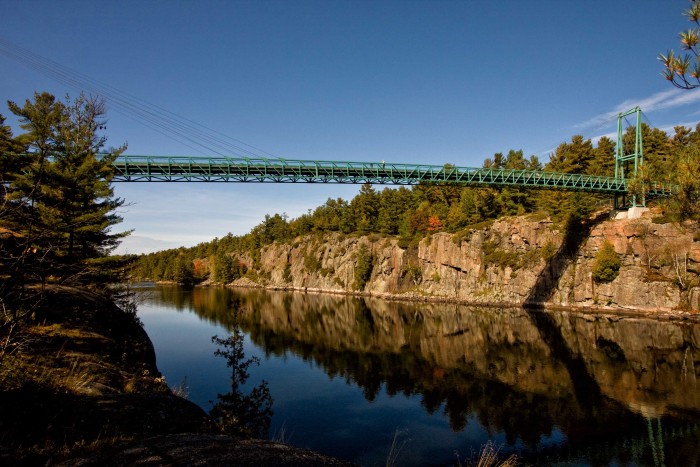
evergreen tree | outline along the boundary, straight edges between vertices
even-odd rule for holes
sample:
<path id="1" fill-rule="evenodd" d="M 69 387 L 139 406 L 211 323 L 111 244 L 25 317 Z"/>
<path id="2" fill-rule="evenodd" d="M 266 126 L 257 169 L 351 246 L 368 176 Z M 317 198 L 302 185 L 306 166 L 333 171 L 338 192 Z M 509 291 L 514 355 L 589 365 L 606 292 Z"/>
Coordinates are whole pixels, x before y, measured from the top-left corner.
<path id="1" fill-rule="evenodd" d="M 27 132 L 19 138 L 33 155 L 24 159 L 22 173 L 14 177 L 11 199 L 16 203 L 24 204 L 28 215 L 20 221 L 24 226 L 26 238 L 45 255 L 65 265 L 77 265 L 82 261 L 103 256 L 115 248 L 126 233 L 113 234 L 110 229 L 122 220 L 113 211 L 123 205 L 123 200 L 114 197 L 111 185 L 112 172 L 111 163 L 125 148 L 119 148 L 102 157 L 97 155 L 106 145 L 106 138 L 97 133 L 104 128 L 104 101 L 98 98 L 89 98 L 82 94 L 72 102 L 60 103 L 49 93 L 37 94 L 32 102 L 27 99 L 22 107 L 13 102 L 8 103 L 10 110 L 19 117 L 21 127 Z M 74 273 L 76 268 L 68 268 L 67 272 Z"/>
<path id="2" fill-rule="evenodd" d="M 8 188 L 7 200 L 10 208 L 2 220 L 5 225 L 15 229 L 21 234 L 26 243 L 26 248 L 32 248 L 49 231 L 42 223 L 42 219 L 39 215 L 40 203 L 44 189 L 42 183 L 46 177 L 47 166 L 60 149 L 60 143 L 56 140 L 63 112 L 61 103 L 48 93 L 36 94 L 34 103 L 27 100 L 22 109 L 12 102 L 8 102 L 9 109 L 19 117 L 20 127 L 26 132 L 15 139 L 30 153 L 26 154 L 5 153 L 3 157 L 3 165 L 9 169 L 4 178 L 11 182 Z"/>
<path id="3" fill-rule="evenodd" d="M 313 230 L 322 232 L 331 231 L 339 231 L 343 214 L 348 208 L 348 203 L 344 200 L 340 198 L 334 199 L 329 198 L 324 205 L 320 206 L 314 210 L 312 217 L 312 222 Z"/>
<path id="4" fill-rule="evenodd" d="M 353 198 L 350 204 L 350 210 L 354 219 L 355 230 L 365 233 L 370 232 L 375 232 L 377 224 L 379 207 L 379 196 L 371 184 L 363 184 L 359 194 Z"/>
<path id="5" fill-rule="evenodd" d="M 362 244 L 359 248 L 355 262 L 354 280 L 353 287 L 356 290 L 363 290 L 372 273 L 374 259 L 370 250 L 366 244 Z"/>
<path id="6" fill-rule="evenodd" d="M 650 178 L 657 181 L 668 181 L 674 169 L 673 161 L 671 157 L 671 153 L 673 149 L 673 144 L 664 131 L 657 128 L 652 128 L 642 122 L 642 131 L 643 163 Z M 626 154 L 634 153 L 635 148 L 636 130 L 636 126 L 630 126 L 626 130 L 623 136 L 623 147 Z M 633 176 L 633 162 L 629 161 L 625 170 L 625 177 L 629 178 Z"/>
<path id="7" fill-rule="evenodd" d="M 403 187 L 396 189 L 385 188 L 380 195 L 380 203 L 378 219 L 378 231 L 385 234 L 395 235 L 399 233 L 402 224 L 406 216 L 406 213 L 414 209 L 414 193 L 410 190 Z"/>
<path id="8" fill-rule="evenodd" d="M 461 193 L 459 202 L 452 205 L 448 214 L 447 223 L 447 229 L 450 231 L 456 231 L 481 221 L 480 216 L 475 199 L 475 190 L 471 188 L 464 188 Z"/>
<path id="9" fill-rule="evenodd" d="M 596 255 L 592 270 L 592 278 L 597 282 L 601 283 L 614 281 L 613 280 L 618 276 L 621 265 L 621 261 L 612 244 L 606 240 Z"/>
<path id="10" fill-rule="evenodd" d="M 563 143 L 558 146 L 546 169 L 552 171 L 567 173 L 573 173 L 584 174 L 589 173 L 589 167 L 590 163 L 594 158 L 594 152 L 591 140 L 584 140 L 581 135 L 576 135 L 571 138 L 571 143 Z"/>
<path id="11" fill-rule="evenodd" d="M 26 165 L 25 161 L 26 157 L 21 155 L 25 150 L 24 146 L 16 139 L 13 136 L 11 128 L 5 124 L 5 117 L 0 113 L 0 181 L 7 189 L 9 183 L 13 181 L 15 175 Z"/>
<path id="12" fill-rule="evenodd" d="M 490 188 L 475 189 L 474 201 L 478 217 L 477 223 L 489 219 L 494 219 L 498 217 L 502 211 L 502 206 L 501 206 L 497 190 Z"/>
<path id="13" fill-rule="evenodd" d="M 682 220 L 691 219 L 696 221 L 700 221 L 700 146 L 692 144 L 681 149 L 678 154 L 678 169 L 675 173 L 673 181 L 678 187 L 678 191 L 674 195 L 668 202 L 670 209 L 670 214 L 678 220 Z"/>
<path id="14" fill-rule="evenodd" d="M 230 253 L 221 252 L 215 257 L 214 272 L 214 280 L 219 283 L 227 284 L 238 278 L 236 263 Z"/>
<path id="15" fill-rule="evenodd" d="M 690 144 L 692 137 L 693 131 L 687 127 L 679 125 L 674 127 L 674 135 L 671 140 L 671 144 L 675 152 L 676 151 L 685 146 Z"/>
<path id="16" fill-rule="evenodd" d="M 694 27 L 679 34 L 681 45 L 684 55 L 677 55 L 673 50 L 669 50 L 666 55 L 660 54 L 659 59 L 664 65 L 664 77 L 675 86 L 684 89 L 692 89 L 700 86 L 700 30 Z M 683 13 L 689 21 L 700 26 L 700 1 L 695 0 L 691 0 L 691 6 Z"/>
<path id="17" fill-rule="evenodd" d="M 610 176 L 614 176 L 615 155 L 616 143 L 608 137 L 602 136 L 598 142 L 597 146 L 593 152 L 593 158 L 589 167 L 589 172 L 591 175 Z"/>
<path id="18" fill-rule="evenodd" d="M 540 171 L 544 168 L 536 155 L 532 155 L 529 159 L 527 169 L 529 170 Z"/>
<path id="19" fill-rule="evenodd" d="M 180 253 L 175 261 L 172 273 L 172 280 L 180 284 L 187 285 L 192 285 L 194 282 L 194 270 L 192 262 L 183 252 Z"/>
<path id="20" fill-rule="evenodd" d="M 285 241 L 291 239 L 291 231 L 287 222 L 287 215 L 274 214 L 273 216 L 266 214 L 263 221 L 259 226 L 260 244 L 265 245 L 271 244 L 276 241 Z"/>
<path id="21" fill-rule="evenodd" d="M 550 161 L 545 165 L 545 170 L 553 172 L 586 174 L 602 169 L 602 155 L 596 153 L 590 140 L 584 140 L 581 135 L 574 135 L 569 143 L 561 143 L 550 157 Z M 575 218 L 577 222 L 585 217 L 582 212 L 584 206 L 590 209 L 597 203 L 598 197 L 590 194 L 565 192 L 553 190 L 547 190 L 540 193 L 538 204 L 540 208 L 548 212 L 554 220 L 569 223 L 569 220 Z"/>

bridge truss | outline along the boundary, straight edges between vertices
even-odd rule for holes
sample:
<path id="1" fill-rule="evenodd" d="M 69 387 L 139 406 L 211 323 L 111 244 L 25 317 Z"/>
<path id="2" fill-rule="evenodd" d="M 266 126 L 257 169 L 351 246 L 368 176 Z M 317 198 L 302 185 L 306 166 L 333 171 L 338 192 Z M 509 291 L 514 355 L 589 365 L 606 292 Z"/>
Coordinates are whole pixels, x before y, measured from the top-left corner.
<path id="1" fill-rule="evenodd" d="M 622 178 L 538 171 L 488 168 L 401 164 L 380 162 L 356 162 L 295 160 L 268 158 L 180 157 L 138 156 L 119 156 L 113 163 L 115 174 L 113 181 L 118 182 L 265 182 L 288 183 L 319 183 L 409 185 L 424 183 L 490 187 L 532 188 L 614 194 L 623 194 L 628 192 L 627 181 Z M 672 186 L 653 183 L 646 195 L 650 197 L 666 196 L 672 193 Z"/>

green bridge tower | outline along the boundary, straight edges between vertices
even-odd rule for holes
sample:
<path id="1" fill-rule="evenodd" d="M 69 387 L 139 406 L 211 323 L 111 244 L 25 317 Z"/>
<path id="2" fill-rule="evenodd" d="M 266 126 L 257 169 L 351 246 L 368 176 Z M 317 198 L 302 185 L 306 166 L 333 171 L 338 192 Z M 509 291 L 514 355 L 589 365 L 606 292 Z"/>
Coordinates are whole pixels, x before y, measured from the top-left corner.
<path id="1" fill-rule="evenodd" d="M 626 177 L 626 172 L 629 173 L 632 169 L 631 179 L 635 186 L 639 183 L 637 177 L 642 175 L 643 159 L 642 127 L 641 120 L 641 108 L 638 106 L 630 110 L 618 114 L 617 135 L 617 139 L 615 159 L 615 179 L 624 181 Z M 634 115 L 636 120 L 635 140 L 633 152 L 626 152 L 632 148 L 626 150 L 623 140 L 623 120 L 629 115 Z M 616 193 L 614 199 L 615 208 L 632 207 L 646 207 L 645 200 L 644 190 L 642 190 L 638 200 L 637 194 L 632 194 L 630 204 L 627 206 L 627 193 Z"/>

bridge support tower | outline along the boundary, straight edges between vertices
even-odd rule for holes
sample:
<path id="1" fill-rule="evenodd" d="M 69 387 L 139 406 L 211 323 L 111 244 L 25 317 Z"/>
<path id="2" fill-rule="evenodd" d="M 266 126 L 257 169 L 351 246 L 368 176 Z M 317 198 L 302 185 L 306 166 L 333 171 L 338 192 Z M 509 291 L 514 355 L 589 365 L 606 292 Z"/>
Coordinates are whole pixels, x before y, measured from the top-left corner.
<path id="1" fill-rule="evenodd" d="M 630 110 L 618 114 L 617 137 L 615 160 L 615 178 L 623 180 L 627 177 L 628 181 L 634 181 L 635 184 L 639 183 L 636 178 L 642 174 L 643 158 L 641 108 L 638 106 Z M 642 190 L 642 195 L 616 194 L 614 201 L 615 209 L 645 207 L 645 197 Z M 626 117 L 634 114 L 636 122 L 636 126 L 634 148 L 633 152 L 627 152 L 632 149 L 631 147 L 625 148 L 623 141 L 624 132 L 623 121 Z"/>

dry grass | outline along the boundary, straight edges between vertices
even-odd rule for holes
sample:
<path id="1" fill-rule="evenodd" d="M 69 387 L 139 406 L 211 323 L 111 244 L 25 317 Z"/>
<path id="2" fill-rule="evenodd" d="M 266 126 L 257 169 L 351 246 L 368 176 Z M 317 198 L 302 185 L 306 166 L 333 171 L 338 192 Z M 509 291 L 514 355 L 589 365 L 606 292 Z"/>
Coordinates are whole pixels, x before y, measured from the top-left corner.
<path id="1" fill-rule="evenodd" d="M 173 394 L 184 399 L 189 399 L 189 388 L 187 380 L 187 377 L 184 377 L 182 381 L 176 385 L 172 386 L 170 389 Z"/>
<path id="2" fill-rule="evenodd" d="M 90 388 L 96 379 L 92 372 L 83 365 L 76 359 L 72 363 L 66 374 L 60 375 L 57 384 L 76 394 L 86 393 L 91 392 Z"/>
<path id="3" fill-rule="evenodd" d="M 31 384 L 75 394 L 87 394 L 92 392 L 92 386 L 96 381 L 96 377 L 90 369 L 78 358 L 64 362 L 65 366 L 56 365 L 56 361 L 16 352 L 12 356 L 5 355 L 0 373 L 0 386 L 5 390 L 18 389 L 27 384 Z"/>
<path id="4" fill-rule="evenodd" d="M 71 351 L 64 348 L 67 343 L 89 342 L 93 347 L 109 340 L 98 334 L 54 323 L 41 325 L 23 326 L 20 332 L 3 336 L 0 343 L 0 390 L 20 389 L 27 385 L 42 387 L 56 391 L 77 394 L 93 394 L 95 384 L 100 378 L 96 364 L 98 357 L 78 351 Z"/>
<path id="5" fill-rule="evenodd" d="M 396 465 L 401 452 L 409 440 L 409 439 L 403 437 L 405 432 L 397 429 L 395 432 L 390 449 L 387 455 L 386 464 L 385 462 L 386 467 L 392 467 Z"/>
<path id="6" fill-rule="evenodd" d="M 518 465 L 517 461 L 518 459 L 516 455 L 512 455 L 501 461 L 499 454 L 500 448 L 496 447 L 490 440 L 485 445 L 483 445 L 476 460 L 465 464 L 466 467 L 515 467 Z M 457 456 L 457 466 L 462 467 L 462 464 L 459 458 L 459 454 L 455 452 Z"/>
<path id="7" fill-rule="evenodd" d="M 292 433 L 288 432 L 284 422 L 282 425 L 275 433 L 270 439 L 272 442 L 286 444 L 291 444 Z"/>
<path id="8" fill-rule="evenodd" d="M 502 461 L 499 458 L 498 454 L 500 449 L 496 447 L 493 443 L 489 441 L 482 448 L 477 462 L 476 467 L 513 467 L 517 466 L 517 456 L 512 455 Z"/>

